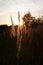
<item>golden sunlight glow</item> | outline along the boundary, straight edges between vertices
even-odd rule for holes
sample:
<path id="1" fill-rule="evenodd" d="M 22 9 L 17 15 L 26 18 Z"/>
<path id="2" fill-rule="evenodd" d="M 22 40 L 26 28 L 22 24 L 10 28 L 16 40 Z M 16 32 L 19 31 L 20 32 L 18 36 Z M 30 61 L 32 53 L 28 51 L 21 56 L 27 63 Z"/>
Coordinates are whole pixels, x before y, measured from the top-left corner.
<path id="1" fill-rule="evenodd" d="M 20 23 L 18 20 L 18 15 L 17 14 L 13 16 L 12 14 L 12 16 L 13 22 L 15 26 L 18 25 L 22 26 L 23 25 L 22 16 L 20 14 Z"/>
<path id="2" fill-rule="evenodd" d="M 20 19 L 20 26 L 24 25 L 23 24 L 23 21 L 21 17 Z"/>
<path id="3" fill-rule="evenodd" d="M 14 25 L 19 25 L 18 18 L 16 15 L 13 19 L 14 23 Z"/>
<path id="4" fill-rule="evenodd" d="M 18 17 L 15 17 L 14 19 L 13 17 L 14 25 L 18 25 L 22 26 L 23 24 L 22 18 L 20 18 L 20 22 L 18 21 Z"/>

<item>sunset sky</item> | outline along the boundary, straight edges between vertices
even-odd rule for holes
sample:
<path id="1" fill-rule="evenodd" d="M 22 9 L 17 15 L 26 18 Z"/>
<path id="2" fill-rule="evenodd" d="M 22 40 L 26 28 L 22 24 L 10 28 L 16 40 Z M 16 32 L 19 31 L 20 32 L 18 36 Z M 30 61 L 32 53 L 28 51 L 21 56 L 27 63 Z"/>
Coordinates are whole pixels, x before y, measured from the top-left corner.
<path id="1" fill-rule="evenodd" d="M 21 13 L 21 15 L 24 15 L 24 13 L 27 13 L 25 12 L 30 11 L 31 12 L 33 16 L 39 16 L 43 15 L 43 0 L 0 0 L 0 26 L 2 24 L 6 24 L 10 25 L 11 23 L 10 18 L 10 14 L 13 18 L 13 21 L 17 15 L 18 9 Z"/>

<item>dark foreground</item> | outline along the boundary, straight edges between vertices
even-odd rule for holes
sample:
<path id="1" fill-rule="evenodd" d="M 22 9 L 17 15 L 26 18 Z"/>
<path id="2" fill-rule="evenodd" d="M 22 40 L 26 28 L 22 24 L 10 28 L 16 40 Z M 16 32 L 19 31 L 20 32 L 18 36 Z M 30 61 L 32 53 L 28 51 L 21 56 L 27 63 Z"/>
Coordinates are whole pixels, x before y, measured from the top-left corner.
<path id="1" fill-rule="evenodd" d="M 36 27 L 32 26 L 34 27 L 29 27 L 26 34 L 25 35 L 25 31 L 22 37 L 21 44 L 21 50 L 19 54 L 19 59 L 16 57 L 17 53 L 17 36 L 14 37 L 11 32 L 11 25 L 9 28 L 7 25 L 3 25 L 1 26 L 0 27 L 0 65 L 43 65 L 43 25 L 37 25 Z"/>

